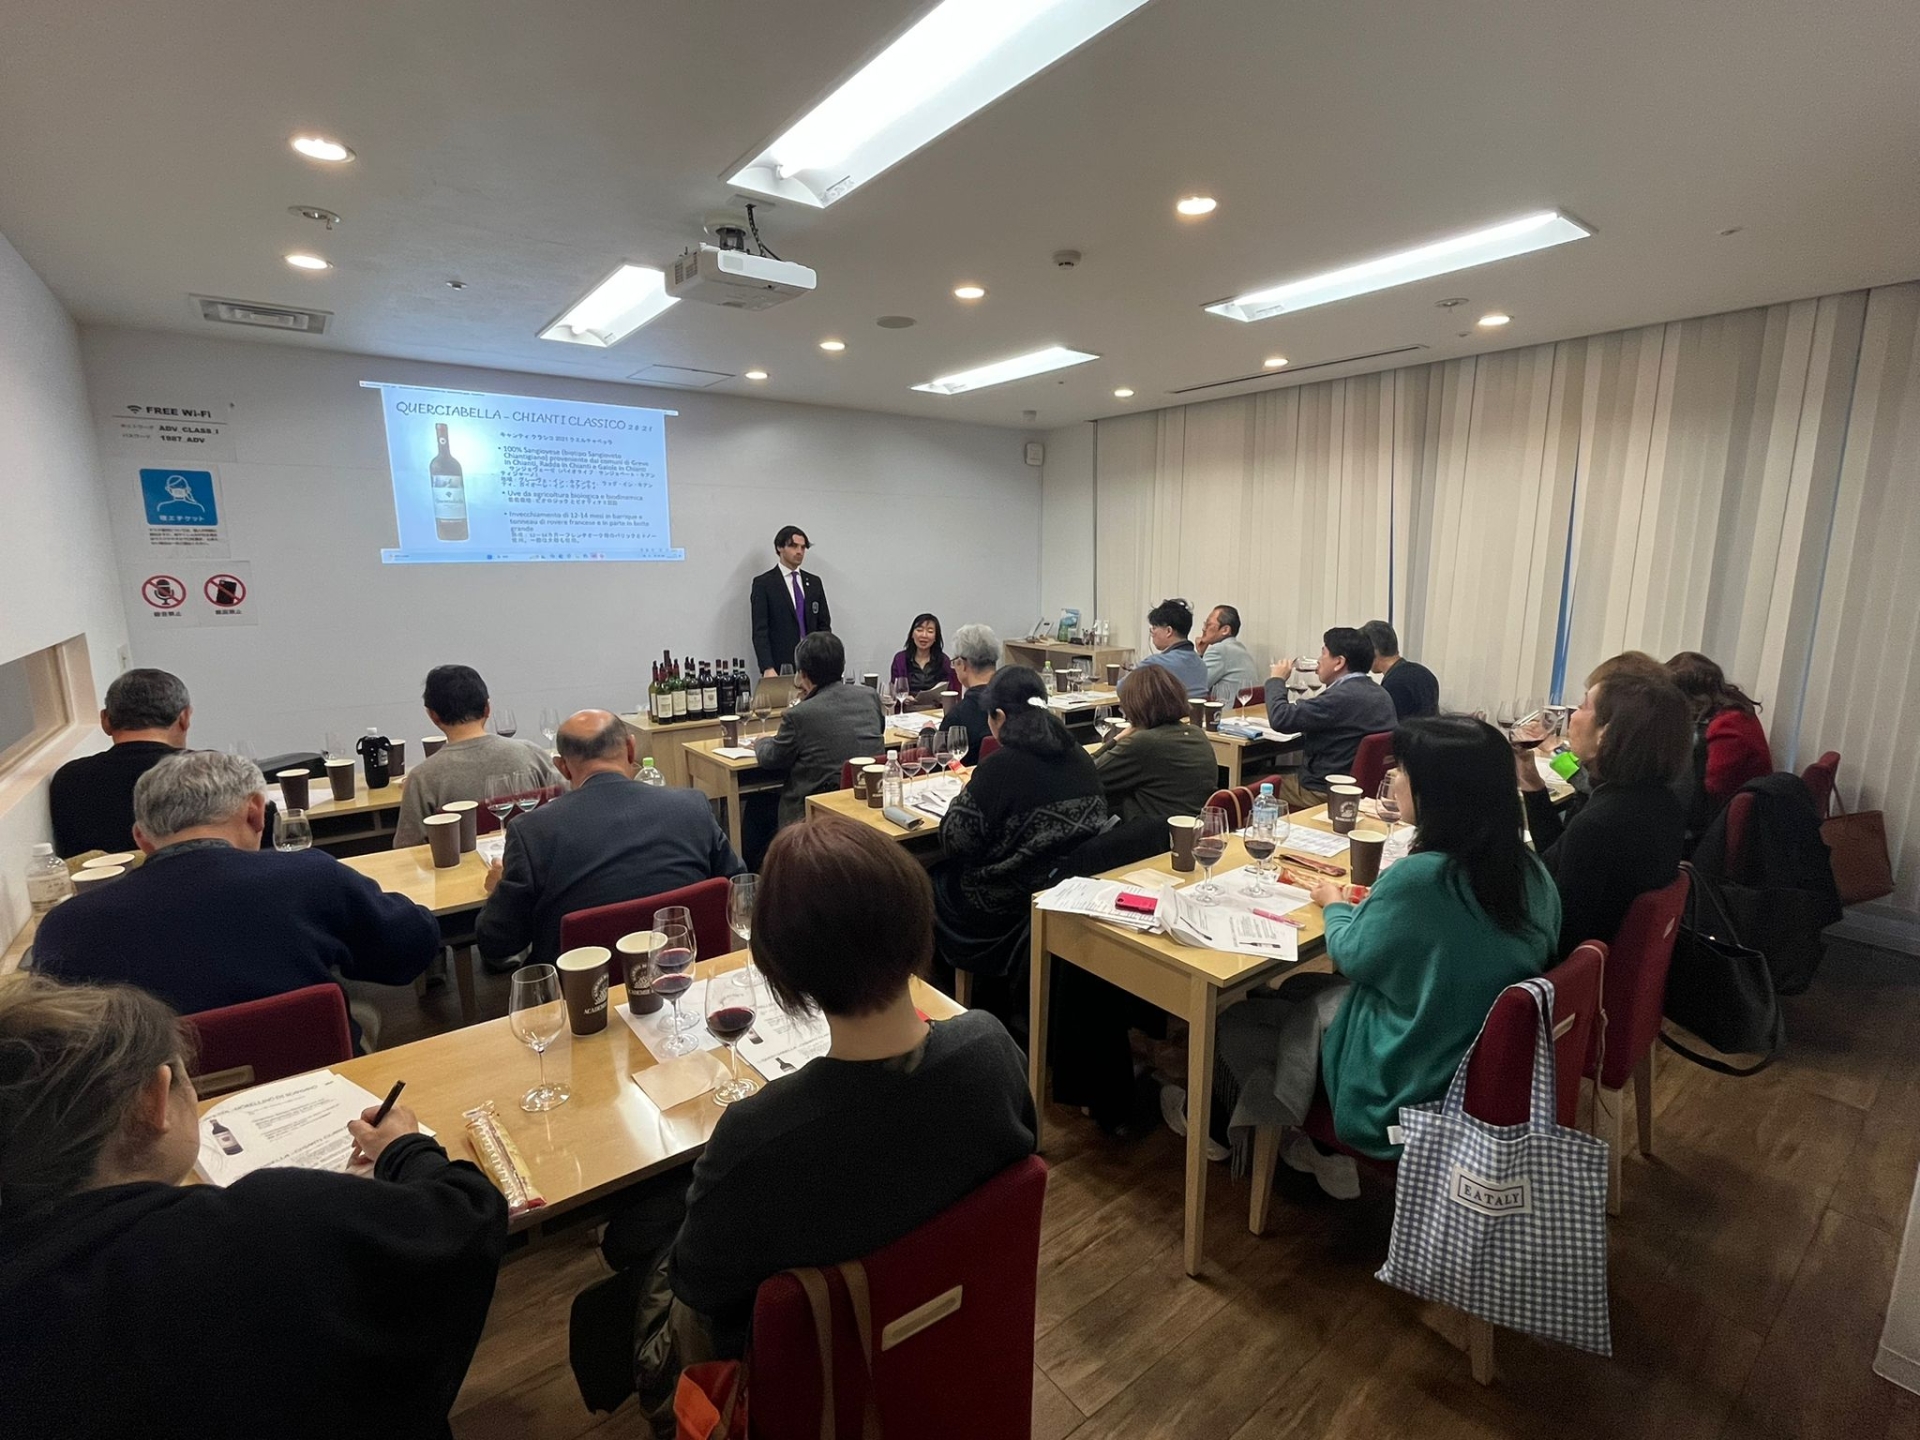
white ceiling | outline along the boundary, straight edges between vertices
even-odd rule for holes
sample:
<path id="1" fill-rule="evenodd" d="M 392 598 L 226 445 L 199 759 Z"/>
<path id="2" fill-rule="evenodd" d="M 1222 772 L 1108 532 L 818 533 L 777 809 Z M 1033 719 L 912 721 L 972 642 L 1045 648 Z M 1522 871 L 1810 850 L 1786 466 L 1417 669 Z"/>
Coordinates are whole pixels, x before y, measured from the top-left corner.
<path id="1" fill-rule="evenodd" d="M 721 172 L 806 107 L 927 0 L 335 0 L 331 4 L 0 0 L 0 228 L 80 320 L 619 381 L 651 363 L 772 372 L 769 382 L 726 381 L 725 391 L 909 414 L 1042 426 L 1170 403 L 1177 388 L 1253 372 L 1275 351 L 1301 364 L 1416 343 L 1424 360 L 1920 276 L 1920 5 L 1913 0 L 1475 0 L 1160 0 L 825 213 L 783 206 L 761 218 L 770 247 L 819 271 L 818 293 L 754 315 L 684 303 L 610 352 L 538 342 L 533 334 L 622 258 L 663 265 L 730 194 Z M 1483 269 L 1246 326 L 1201 313 L 1203 302 L 1522 212 L 1556 205 L 1596 227 L 1595 239 Z M 911 384 L 1052 342 L 1100 352 L 1098 363 L 965 396 L 919 395 Z M 277 337 L 199 321 L 189 292 L 325 308 L 336 317 L 325 338 Z M 339 135 L 361 158 L 336 169 L 301 160 L 286 143 L 301 128 Z M 296 202 L 336 209 L 347 223 L 331 236 L 286 212 Z M 1172 200 L 1198 190 L 1221 201 L 1209 220 L 1177 220 Z M 338 268 L 302 276 L 279 259 L 295 247 L 320 249 Z M 1497 336 L 1455 334 L 1494 307 L 1517 317 Z M 1079 269 L 1056 271 L 1048 257 L 1063 246 L 1085 252 Z M 971 307 L 949 293 L 969 279 L 990 289 Z M 876 329 L 892 313 L 917 318 L 911 330 Z M 849 342 L 838 358 L 816 349 L 825 335 Z M 1449 314 L 1433 303 L 1453 294 L 1473 303 Z"/>

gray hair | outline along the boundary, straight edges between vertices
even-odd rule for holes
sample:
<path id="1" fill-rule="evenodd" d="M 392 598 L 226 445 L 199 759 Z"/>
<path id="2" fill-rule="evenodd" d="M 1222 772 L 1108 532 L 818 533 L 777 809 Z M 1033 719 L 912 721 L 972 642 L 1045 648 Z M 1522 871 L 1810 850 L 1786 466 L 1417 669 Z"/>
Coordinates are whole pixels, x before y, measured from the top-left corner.
<path id="1" fill-rule="evenodd" d="M 261 770 L 252 760 L 218 751 L 184 751 L 162 759 L 138 779 L 133 794 L 135 824 L 147 838 L 160 843 L 184 830 L 224 822 L 245 806 L 253 795 L 264 794 L 266 786 Z"/>
<path id="2" fill-rule="evenodd" d="M 191 703 L 187 688 L 178 677 L 160 669 L 138 668 L 126 671 L 111 683 L 106 693 L 104 708 L 108 729 L 115 731 L 168 728 L 175 724 L 181 714 Z"/>
<path id="3" fill-rule="evenodd" d="M 616 714 L 597 731 L 583 735 L 563 727 L 556 733 L 556 747 L 561 757 L 572 762 L 581 763 L 622 756 L 628 732 L 625 721 Z"/>
<path id="4" fill-rule="evenodd" d="M 978 622 L 959 626 L 952 637 L 951 646 L 953 658 L 965 660 L 969 665 L 979 669 L 996 669 L 1000 663 L 1001 647 L 996 634 L 987 626 Z"/>

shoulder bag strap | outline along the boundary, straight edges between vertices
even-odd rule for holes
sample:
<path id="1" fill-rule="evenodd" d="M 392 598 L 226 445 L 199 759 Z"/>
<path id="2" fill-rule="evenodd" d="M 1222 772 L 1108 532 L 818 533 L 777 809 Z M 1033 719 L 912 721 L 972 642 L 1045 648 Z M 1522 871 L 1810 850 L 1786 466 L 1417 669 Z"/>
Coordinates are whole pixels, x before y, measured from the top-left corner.
<path id="1" fill-rule="evenodd" d="M 1528 1127 L 1533 1130 L 1551 1129 L 1557 1126 L 1557 1057 L 1553 1035 L 1554 988 L 1551 982 L 1541 976 L 1520 982 L 1535 1002 L 1537 1023 L 1532 1075 Z"/>
<path id="2" fill-rule="evenodd" d="M 834 1380 L 833 1327 L 831 1300 L 823 1274 L 816 1268 L 804 1268 L 791 1271 L 801 1284 L 809 1302 L 816 1336 L 821 1380 L 820 1440 L 836 1440 L 837 1416 Z"/>

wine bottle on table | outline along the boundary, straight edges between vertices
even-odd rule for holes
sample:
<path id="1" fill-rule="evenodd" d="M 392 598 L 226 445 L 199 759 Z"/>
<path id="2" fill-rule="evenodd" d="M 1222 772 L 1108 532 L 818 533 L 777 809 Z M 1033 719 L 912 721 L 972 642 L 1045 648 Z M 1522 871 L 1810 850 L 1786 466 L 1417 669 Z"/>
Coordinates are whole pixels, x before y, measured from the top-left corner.
<path id="1" fill-rule="evenodd" d="M 465 542 L 470 535 L 462 466 L 450 455 L 448 429 L 446 423 L 436 423 L 437 453 L 429 465 L 430 483 L 437 538 L 442 541 Z"/>
<path id="2" fill-rule="evenodd" d="M 703 692 L 703 708 L 707 718 L 712 719 L 723 713 L 720 707 L 717 686 L 713 670 L 703 662 L 701 668 L 701 676 Z"/>
<path id="3" fill-rule="evenodd" d="M 687 694 L 676 663 L 669 661 L 669 680 L 672 708 L 672 720 L 677 723 L 687 719 Z"/>

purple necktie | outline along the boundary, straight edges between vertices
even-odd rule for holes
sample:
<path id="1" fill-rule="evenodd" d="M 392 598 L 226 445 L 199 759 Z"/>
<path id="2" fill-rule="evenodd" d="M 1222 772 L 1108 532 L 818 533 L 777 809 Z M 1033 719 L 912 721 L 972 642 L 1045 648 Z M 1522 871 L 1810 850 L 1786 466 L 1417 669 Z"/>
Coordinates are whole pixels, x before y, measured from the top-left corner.
<path id="1" fill-rule="evenodd" d="M 802 589 L 798 571 L 791 573 L 793 600 L 799 636 L 804 637 L 808 632 L 804 608 Z"/>

